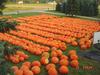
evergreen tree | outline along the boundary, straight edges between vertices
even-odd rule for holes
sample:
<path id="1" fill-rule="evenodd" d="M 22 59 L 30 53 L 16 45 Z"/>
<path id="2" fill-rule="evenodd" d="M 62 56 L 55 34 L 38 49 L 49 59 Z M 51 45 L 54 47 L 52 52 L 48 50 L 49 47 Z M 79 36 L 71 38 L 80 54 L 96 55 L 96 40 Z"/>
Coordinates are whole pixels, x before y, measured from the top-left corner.
<path id="1" fill-rule="evenodd" d="M 77 15 L 79 12 L 79 6 L 77 0 L 67 0 L 66 9 L 66 14 L 69 14 L 70 16 Z"/>

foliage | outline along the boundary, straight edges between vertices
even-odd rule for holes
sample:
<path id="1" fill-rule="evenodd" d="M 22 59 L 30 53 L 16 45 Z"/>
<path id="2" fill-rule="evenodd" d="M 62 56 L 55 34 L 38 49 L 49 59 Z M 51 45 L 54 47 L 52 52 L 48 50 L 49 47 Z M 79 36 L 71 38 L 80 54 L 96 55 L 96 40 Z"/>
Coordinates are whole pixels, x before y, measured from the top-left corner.
<path id="1" fill-rule="evenodd" d="M 0 41 L 0 57 L 5 57 L 6 56 L 10 57 L 8 56 L 13 55 L 15 54 L 17 50 L 21 49 L 21 47 L 17 46 L 13 46 L 11 45 L 7 42 Z"/>
<path id="2" fill-rule="evenodd" d="M 16 21 L 11 21 L 6 18 L 2 18 L 1 20 L 0 18 L 0 32 L 7 32 L 12 29 L 13 30 L 17 29 L 14 27 L 18 24 L 17 23 Z"/>
<path id="3" fill-rule="evenodd" d="M 2 11 L 5 7 L 5 4 L 4 3 L 8 0 L 0 0 L 0 15 L 4 14 L 2 12 Z"/>
<path id="4" fill-rule="evenodd" d="M 98 0 L 67 0 L 67 2 L 65 3 L 61 3 L 61 5 L 57 4 L 56 9 L 57 12 L 59 8 L 60 10 L 59 11 L 70 15 L 71 16 L 76 15 L 89 16 L 97 16 L 98 14 L 98 4 L 99 6 Z"/>
<path id="5" fill-rule="evenodd" d="M 72 16 L 75 15 L 77 15 L 79 11 L 79 6 L 77 2 L 77 0 L 67 0 L 66 9 L 66 14 L 68 14 Z"/>
<path id="6" fill-rule="evenodd" d="M 84 0 L 80 1 L 80 15 L 87 16 L 97 16 L 98 14 L 98 2 L 95 0 Z"/>

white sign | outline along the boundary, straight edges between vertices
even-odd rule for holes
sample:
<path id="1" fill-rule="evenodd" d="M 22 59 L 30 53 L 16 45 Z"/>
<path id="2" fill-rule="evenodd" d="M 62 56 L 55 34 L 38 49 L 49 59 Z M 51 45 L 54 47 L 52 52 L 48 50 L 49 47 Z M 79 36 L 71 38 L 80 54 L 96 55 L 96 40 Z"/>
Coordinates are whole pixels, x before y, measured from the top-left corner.
<path id="1" fill-rule="evenodd" d="M 98 43 L 98 40 L 100 43 L 100 32 L 94 32 L 94 37 L 93 40 L 94 38 L 93 43 L 94 44 Z"/>

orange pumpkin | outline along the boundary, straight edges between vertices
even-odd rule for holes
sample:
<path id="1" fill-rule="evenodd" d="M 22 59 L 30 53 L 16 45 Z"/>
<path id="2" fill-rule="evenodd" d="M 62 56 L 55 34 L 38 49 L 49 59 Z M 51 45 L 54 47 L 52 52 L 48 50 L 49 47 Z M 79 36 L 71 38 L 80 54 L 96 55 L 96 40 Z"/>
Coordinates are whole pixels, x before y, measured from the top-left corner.
<path id="1" fill-rule="evenodd" d="M 24 71 L 29 70 L 28 66 L 24 65 L 22 65 L 20 69 Z"/>
<path id="2" fill-rule="evenodd" d="M 51 60 L 51 62 L 55 64 L 59 62 L 59 59 L 56 57 L 52 57 Z"/>
<path id="3" fill-rule="evenodd" d="M 50 68 L 48 71 L 48 75 L 58 75 L 58 73 L 56 69 L 54 68 Z"/>
<path id="4" fill-rule="evenodd" d="M 64 59 L 62 59 L 59 61 L 60 65 L 63 65 L 68 66 L 69 63 L 68 60 Z"/>
<path id="5" fill-rule="evenodd" d="M 42 58 L 43 57 L 49 58 L 49 53 L 47 52 L 43 52 L 42 54 Z"/>
<path id="6" fill-rule="evenodd" d="M 28 70 L 27 70 L 23 72 L 23 75 L 34 75 L 34 73 L 32 71 Z"/>
<path id="7" fill-rule="evenodd" d="M 61 54 L 60 59 L 64 59 L 68 60 L 68 56 L 64 55 L 62 55 Z"/>
<path id="8" fill-rule="evenodd" d="M 62 56 L 62 54 L 63 54 L 61 50 L 58 50 L 56 51 L 58 56 Z"/>
<path id="9" fill-rule="evenodd" d="M 68 55 L 71 55 L 76 54 L 76 50 L 70 50 L 68 53 Z"/>
<path id="10" fill-rule="evenodd" d="M 46 69 L 49 70 L 51 68 L 55 68 L 56 67 L 55 64 L 51 63 L 51 64 L 46 65 Z"/>
<path id="11" fill-rule="evenodd" d="M 24 61 L 24 57 L 19 57 L 19 61 Z"/>
<path id="12" fill-rule="evenodd" d="M 45 65 L 49 63 L 49 61 L 46 57 L 42 57 L 40 61 L 41 61 L 41 64 Z"/>
<path id="13" fill-rule="evenodd" d="M 69 70 L 68 71 L 68 67 L 64 66 L 62 66 L 59 68 L 59 72 L 62 74 L 68 74 Z"/>
<path id="14" fill-rule="evenodd" d="M 72 60 L 70 63 L 71 66 L 75 68 L 78 68 L 79 67 L 79 63 L 78 60 Z"/>
<path id="15" fill-rule="evenodd" d="M 31 67 L 31 63 L 27 61 L 22 64 L 26 66 L 29 68 Z"/>
<path id="16" fill-rule="evenodd" d="M 52 51 L 51 53 L 51 57 L 57 57 L 57 55 L 56 51 Z"/>
<path id="17" fill-rule="evenodd" d="M 73 42 L 71 43 L 73 46 L 77 46 L 79 44 L 75 41 L 71 41 Z"/>
<path id="18" fill-rule="evenodd" d="M 78 58 L 79 57 L 75 54 L 71 55 L 70 54 L 70 59 L 73 60 L 77 60 Z"/>
<path id="19" fill-rule="evenodd" d="M 23 75 L 23 70 L 18 70 L 13 73 L 16 75 Z"/>
<path id="20" fill-rule="evenodd" d="M 40 72 L 40 67 L 37 66 L 33 66 L 35 67 L 31 67 L 33 68 L 31 69 L 34 74 L 39 74 Z"/>
<path id="21" fill-rule="evenodd" d="M 31 65 L 32 66 L 39 66 L 40 68 L 41 64 L 39 61 L 33 61 Z"/>

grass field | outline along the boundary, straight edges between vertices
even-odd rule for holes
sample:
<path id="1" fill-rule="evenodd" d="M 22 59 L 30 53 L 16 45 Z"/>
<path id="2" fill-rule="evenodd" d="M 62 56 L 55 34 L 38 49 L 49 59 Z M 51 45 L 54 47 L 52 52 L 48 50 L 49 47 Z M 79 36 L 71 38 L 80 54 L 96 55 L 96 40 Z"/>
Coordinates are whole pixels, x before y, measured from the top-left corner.
<path id="1" fill-rule="evenodd" d="M 5 10 L 4 8 L 4 12 L 10 12 L 20 10 L 42 10 L 47 9 L 45 10 L 50 9 L 51 9 L 51 10 L 55 8 L 55 5 L 49 4 L 21 4 L 23 5 L 15 4 L 7 4 Z"/>
<path id="2" fill-rule="evenodd" d="M 69 74 L 67 75 L 99 75 L 100 73 L 100 65 L 99 67 L 100 63 L 100 62 L 99 62 L 85 58 L 81 57 L 79 58 L 80 68 L 77 70 L 73 68 L 69 67 Z M 42 14 L 40 13 L 26 13 L 22 14 L 14 15 L 9 15 L 15 18 L 20 17 L 29 16 Z M 30 56 L 30 58 L 26 61 L 40 60 L 40 56 L 36 56 L 31 54 L 28 52 L 24 50 L 23 51 Z M 76 49 L 78 51 L 81 49 L 79 47 L 69 46 L 68 45 L 68 48 L 65 53 L 64 51 L 64 54 L 67 55 L 68 51 L 72 49 Z M 43 65 L 41 68 L 42 70 L 40 74 L 41 75 L 47 75 L 47 71 L 45 69 Z M 86 69 L 85 67 L 89 66 L 88 67 L 90 66 L 91 67 L 92 65 L 93 69 Z M 16 64 L 13 64 L 10 62 L 9 61 L 9 65 L 11 65 L 11 66 Z M 90 50 L 95 50 L 95 48 L 91 47 Z M 24 62 L 20 62 L 22 63 L 17 64 L 19 66 Z M 61 15 L 60 17 L 62 17 Z M 59 16 L 59 15 L 58 14 L 58 16 Z"/>

